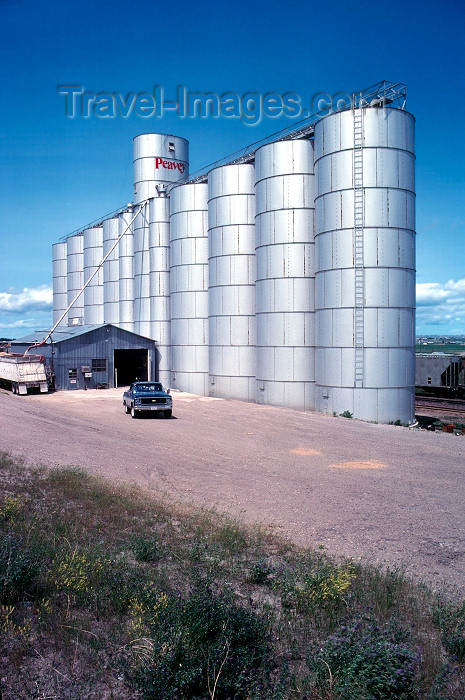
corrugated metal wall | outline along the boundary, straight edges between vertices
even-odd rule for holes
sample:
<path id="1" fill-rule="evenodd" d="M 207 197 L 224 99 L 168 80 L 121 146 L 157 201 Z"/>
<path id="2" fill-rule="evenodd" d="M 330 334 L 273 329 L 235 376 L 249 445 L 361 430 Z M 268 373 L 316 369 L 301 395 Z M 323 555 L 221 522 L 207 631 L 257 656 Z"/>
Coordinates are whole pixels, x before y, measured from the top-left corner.
<path id="1" fill-rule="evenodd" d="M 147 351 L 150 363 L 150 375 L 152 379 L 156 379 L 158 355 L 155 342 L 151 340 L 112 326 L 103 326 L 94 330 L 40 349 L 47 358 L 47 364 L 52 364 L 56 378 L 56 387 L 60 389 L 84 389 L 84 378 L 81 370 L 82 366 L 88 366 L 92 369 L 92 360 L 106 360 L 106 369 L 100 371 L 93 369 L 91 378 L 87 382 L 88 388 L 94 388 L 101 383 L 113 386 L 115 377 L 114 372 L 114 350 L 142 350 Z M 77 369 L 77 376 L 70 377 L 69 371 L 73 369 Z M 70 379 L 77 379 L 72 383 Z"/>
<path id="2" fill-rule="evenodd" d="M 382 422 L 399 420 L 407 424 L 414 420 L 415 229 L 414 155 L 414 118 L 403 110 L 371 108 L 345 111 L 321 119 L 315 126 L 315 168 L 317 179 L 316 208 L 316 242 L 317 264 L 316 280 L 317 386 L 317 409 L 329 413 L 349 412 L 361 419 Z"/>
<path id="3" fill-rule="evenodd" d="M 313 165 L 313 142 L 305 139 L 267 144 L 255 153 L 255 167 L 257 210 L 256 225 L 257 291 L 257 399 L 260 403 L 284 406 L 304 410 L 313 410 L 315 406 L 315 387 L 314 364 L 315 347 L 314 314 L 315 308 L 314 289 L 315 279 L 314 210 L 315 193 Z"/>
<path id="4" fill-rule="evenodd" d="M 208 210 L 209 270 L 208 294 L 209 316 L 209 395 L 251 401 L 256 401 L 256 350 L 255 282 L 256 278 L 255 257 L 255 221 L 254 166 L 249 163 L 221 167 L 210 172 L 208 180 Z"/>
<path id="5" fill-rule="evenodd" d="M 207 185 L 202 183 L 182 185 L 174 188 L 171 194 L 171 241 L 170 282 L 171 308 L 171 386 L 194 394 L 207 395 L 208 367 L 208 270 Z"/>

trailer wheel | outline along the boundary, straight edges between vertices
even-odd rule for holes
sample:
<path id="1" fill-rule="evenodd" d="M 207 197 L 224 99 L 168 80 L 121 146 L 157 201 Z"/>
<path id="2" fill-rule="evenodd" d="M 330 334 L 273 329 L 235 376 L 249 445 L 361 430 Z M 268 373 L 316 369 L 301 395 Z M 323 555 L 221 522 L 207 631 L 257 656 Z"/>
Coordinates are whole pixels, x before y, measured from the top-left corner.
<path id="1" fill-rule="evenodd" d="M 137 417 L 137 413 L 134 408 L 134 406 L 132 406 L 130 410 L 131 414 L 131 416 L 134 420 Z"/>
<path id="2" fill-rule="evenodd" d="M 12 384 L 12 393 L 15 394 L 17 393 L 17 389 L 16 384 L 14 381 Z"/>

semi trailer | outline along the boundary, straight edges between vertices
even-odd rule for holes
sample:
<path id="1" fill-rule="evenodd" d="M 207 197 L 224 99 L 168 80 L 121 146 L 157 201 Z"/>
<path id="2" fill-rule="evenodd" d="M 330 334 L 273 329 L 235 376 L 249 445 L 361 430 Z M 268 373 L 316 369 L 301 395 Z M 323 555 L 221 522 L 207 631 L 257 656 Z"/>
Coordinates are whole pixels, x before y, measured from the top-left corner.
<path id="1" fill-rule="evenodd" d="M 29 389 L 39 389 L 41 393 L 47 393 L 49 389 L 49 380 L 44 358 L 39 355 L 25 355 L 14 353 L 0 352 L 0 382 L 12 390 L 14 394 L 25 395 Z"/>

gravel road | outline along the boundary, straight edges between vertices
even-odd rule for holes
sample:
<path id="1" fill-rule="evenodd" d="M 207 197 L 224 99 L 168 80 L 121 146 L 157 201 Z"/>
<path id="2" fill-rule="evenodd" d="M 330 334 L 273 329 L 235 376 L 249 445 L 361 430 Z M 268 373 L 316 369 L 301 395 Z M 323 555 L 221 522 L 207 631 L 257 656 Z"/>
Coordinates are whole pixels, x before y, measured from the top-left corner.
<path id="1" fill-rule="evenodd" d="M 211 506 L 239 517 L 244 522 L 259 522 L 300 544 L 312 546 L 324 545 L 330 553 L 391 565 L 404 564 L 410 574 L 437 587 L 449 584 L 465 594 L 465 437 L 368 423 L 343 418 L 173 392 L 174 418 L 166 419 L 150 416 L 134 420 L 123 412 L 121 388 L 21 396 L 0 389 L 1 432 L 0 450 L 24 457 L 29 463 L 56 466 L 78 465 L 89 471 L 114 480 L 132 482 L 179 501 Z"/>

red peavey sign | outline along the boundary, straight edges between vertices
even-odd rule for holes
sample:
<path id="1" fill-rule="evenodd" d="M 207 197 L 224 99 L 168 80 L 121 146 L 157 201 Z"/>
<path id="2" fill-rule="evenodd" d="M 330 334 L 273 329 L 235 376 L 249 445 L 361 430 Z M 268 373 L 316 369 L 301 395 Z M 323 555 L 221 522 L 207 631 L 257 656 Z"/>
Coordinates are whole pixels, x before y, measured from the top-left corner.
<path id="1" fill-rule="evenodd" d="M 178 170 L 182 175 L 184 172 L 186 167 L 184 163 L 178 161 L 166 160 L 160 157 L 155 157 L 155 169 L 159 169 L 161 167 L 165 169 L 172 170 Z"/>

